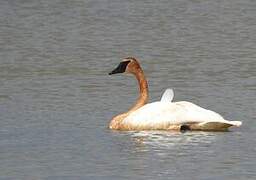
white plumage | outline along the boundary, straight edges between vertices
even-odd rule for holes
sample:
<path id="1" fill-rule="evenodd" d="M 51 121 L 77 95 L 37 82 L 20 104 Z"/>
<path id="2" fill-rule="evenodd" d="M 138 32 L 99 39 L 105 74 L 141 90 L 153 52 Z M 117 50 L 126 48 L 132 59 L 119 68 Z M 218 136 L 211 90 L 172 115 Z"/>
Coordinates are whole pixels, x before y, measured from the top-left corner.
<path id="1" fill-rule="evenodd" d="M 242 122 L 238 121 L 228 121 L 224 119 L 221 115 L 213 111 L 205 109 L 201 107 L 190 102 L 185 101 L 175 102 L 171 102 L 174 94 L 171 89 L 167 89 L 163 95 L 160 101 L 147 104 L 143 106 L 137 110 L 128 115 L 124 120 L 124 124 L 128 124 L 131 126 L 135 126 L 143 128 L 144 127 L 148 127 L 154 129 L 160 128 L 164 126 L 187 124 L 195 123 L 203 126 L 209 122 L 218 123 L 230 124 L 230 126 L 240 126 Z"/>
<path id="2" fill-rule="evenodd" d="M 161 102 L 172 102 L 172 101 L 174 97 L 174 93 L 173 89 L 166 89 L 161 98 Z"/>

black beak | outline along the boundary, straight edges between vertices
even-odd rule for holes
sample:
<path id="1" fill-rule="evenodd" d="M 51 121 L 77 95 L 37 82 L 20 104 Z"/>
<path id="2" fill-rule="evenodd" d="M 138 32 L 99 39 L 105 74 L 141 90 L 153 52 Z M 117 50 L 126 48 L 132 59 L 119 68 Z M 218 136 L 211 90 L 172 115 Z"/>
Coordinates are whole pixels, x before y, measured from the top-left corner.
<path id="1" fill-rule="evenodd" d="M 130 61 L 122 61 L 124 62 L 120 62 L 120 63 L 114 70 L 109 73 L 109 75 L 120 73 L 124 73 L 126 69 L 126 68 Z"/>

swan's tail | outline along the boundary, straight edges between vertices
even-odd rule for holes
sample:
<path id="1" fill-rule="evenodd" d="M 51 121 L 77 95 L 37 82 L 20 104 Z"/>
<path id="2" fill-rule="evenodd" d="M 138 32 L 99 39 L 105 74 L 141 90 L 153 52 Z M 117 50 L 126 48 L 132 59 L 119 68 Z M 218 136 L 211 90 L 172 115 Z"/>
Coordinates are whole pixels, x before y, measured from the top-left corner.
<path id="1" fill-rule="evenodd" d="M 229 125 L 230 123 L 233 127 L 234 126 L 238 127 L 242 125 L 242 122 L 240 121 L 229 121 Z"/>

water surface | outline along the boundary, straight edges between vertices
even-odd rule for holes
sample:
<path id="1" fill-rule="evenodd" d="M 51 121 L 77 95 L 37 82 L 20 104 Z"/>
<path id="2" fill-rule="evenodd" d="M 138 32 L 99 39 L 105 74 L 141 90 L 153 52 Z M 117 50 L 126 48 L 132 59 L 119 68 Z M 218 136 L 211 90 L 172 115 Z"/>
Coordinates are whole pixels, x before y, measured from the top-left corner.
<path id="1" fill-rule="evenodd" d="M 14 0 L 0 2 L 0 168 L 0 179 L 44 179 L 48 180 L 67 179 L 182 179 L 231 179 L 255 179 L 256 175 L 256 123 L 255 119 L 256 95 L 256 34 L 256 2 L 252 0 L 203 0 L 148 1 L 120 0 L 85 0 L 65 1 L 56 0 L 34 1 Z M 149 82 L 150 94 L 150 101 L 159 100 L 164 89 L 173 88 L 175 92 L 175 101 L 186 100 L 218 112 L 228 120 L 243 120 L 243 127 L 223 133 L 201 132 L 176 133 L 164 132 L 115 132 L 107 129 L 108 122 L 114 115 L 127 110 L 137 97 L 137 84 L 133 77 L 120 75 L 110 76 L 107 75 L 125 56 L 134 56 L 139 58 Z"/>

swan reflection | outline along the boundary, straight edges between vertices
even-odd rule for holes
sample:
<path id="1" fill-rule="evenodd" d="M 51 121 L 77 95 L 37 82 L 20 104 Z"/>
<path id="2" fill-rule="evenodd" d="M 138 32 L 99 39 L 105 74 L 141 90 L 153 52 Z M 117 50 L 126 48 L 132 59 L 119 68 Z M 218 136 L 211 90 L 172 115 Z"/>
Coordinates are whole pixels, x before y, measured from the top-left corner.
<path id="1" fill-rule="evenodd" d="M 158 155 L 168 155 L 172 154 L 176 156 L 187 155 L 185 154 L 192 155 L 188 153 L 193 149 L 196 148 L 202 150 L 210 151 L 209 147 L 214 143 L 217 135 L 222 132 L 217 133 L 209 132 L 200 132 L 202 131 L 194 132 L 196 131 L 183 133 L 179 132 L 154 131 L 142 131 L 138 132 L 130 132 L 129 134 L 135 143 L 136 148 L 136 152 L 140 152 L 151 151 L 157 152 Z"/>

